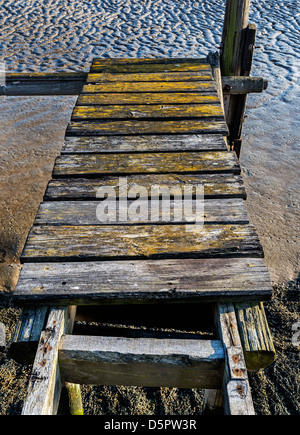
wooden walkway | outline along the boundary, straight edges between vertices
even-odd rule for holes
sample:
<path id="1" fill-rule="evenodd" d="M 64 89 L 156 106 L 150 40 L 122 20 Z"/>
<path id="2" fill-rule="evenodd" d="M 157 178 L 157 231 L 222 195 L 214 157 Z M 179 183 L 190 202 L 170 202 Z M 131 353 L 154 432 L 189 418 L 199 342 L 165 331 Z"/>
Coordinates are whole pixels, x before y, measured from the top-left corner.
<path id="1" fill-rule="evenodd" d="M 13 296 L 14 302 L 21 305 L 55 306 L 164 302 L 204 302 L 231 303 L 269 300 L 272 291 L 268 272 L 262 260 L 263 251 L 254 227 L 249 222 L 244 205 L 246 196 L 239 163 L 234 152 L 229 151 L 226 143 L 227 127 L 210 65 L 203 59 L 95 59 L 72 114 L 61 153 L 55 163 L 52 179 L 49 183 L 22 255 L 23 266 L 18 284 Z M 136 185 L 143 188 L 142 200 L 150 204 L 151 188 L 158 184 L 177 190 L 189 185 L 204 185 L 204 226 L 193 232 L 186 232 L 187 221 L 183 218 L 170 223 L 165 216 L 143 216 L 139 222 L 124 222 L 117 214 L 115 222 L 101 223 L 97 218 L 97 207 L 100 201 L 96 194 L 98 187 L 115 189 L 117 199 Z M 220 320 L 222 340 L 234 345 L 224 332 L 224 315 L 230 316 L 220 309 Z M 61 364 L 68 373 L 68 357 L 61 351 Z M 221 349 L 214 355 L 218 365 L 224 356 Z M 185 354 L 196 352 L 191 343 L 186 345 Z M 217 382 L 208 383 L 208 388 L 220 387 L 220 378 Z M 170 385 L 179 373 L 175 372 L 166 383 Z M 102 349 L 111 349 L 111 343 L 102 342 Z M 63 345 L 66 354 L 69 345 L 67 337 Z M 205 376 L 195 383 L 202 388 Z M 162 375 L 154 384 L 161 385 L 165 371 Z M 192 374 L 185 386 L 192 386 Z M 128 382 L 135 378 L 127 372 Z M 174 196 L 171 200 L 173 208 L 176 201 Z M 71 382 L 78 382 L 75 375 Z"/>
<path id="2" fill-rule="evenodd" d="M 118 301 L 148 299 L 200 298 L 209 301 L 267 300 L 272 293 L 267 271 L 261 259 L 263 252 L 254 228 L 249 223 L 243 202 L 245 192 L 240 173 L 239 163 L 234 153 L 228 150 L 223 137 L 228 132 L 209 64 L 200 59 L 157 60 L 149 59 L 105 60 L 95 59 L 85 85 L 74 109 L 60 156 L 56 160 L 53 175 L 29 235 L 22 257 L 23 271 L 13 298 L 20 303 L 32 302 L 73 304 L 100 303 L 111 298 Z M 141 186 L 150 195 L 152 185 L 163 185 L 169 188 L 181 188 L 186 185 L 204 185 L 205 201 L 205 226 L 197 233 L 185 231 L 185 222 L 176 222 L 171 225 L 161 215 L 143 218 L 138 223 L 102 225 L 97 218 L 96 189 L 106 186 L 119 188 L 126 183 L 128 189 L 135 185 Z"/>

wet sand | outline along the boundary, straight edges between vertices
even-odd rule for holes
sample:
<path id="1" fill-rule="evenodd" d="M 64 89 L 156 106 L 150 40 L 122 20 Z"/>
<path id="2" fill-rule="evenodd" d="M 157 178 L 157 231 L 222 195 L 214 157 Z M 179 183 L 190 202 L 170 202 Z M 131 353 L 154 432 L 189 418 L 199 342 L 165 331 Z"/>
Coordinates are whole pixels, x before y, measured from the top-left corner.
<path id="1" fill-rule="evenodd" d="M 277 318 L 273 328 L 279 350 L 282 343 L 287 344 L 282 350 L 282 358 L 274 366 L 288 368 L 287 352 L 296 352 L 287 341 L 291 334 L 290 309 L 293 321 L 299 320 L 299 297 L 294 297 L 290 304 L 293 308 L 286 309 L 284 299 L 293 287 L 292 295 L 300 295 L 296 282 L 286 284 L 297 277 L 300 270 L 299 263 L 299 155 L 300 121 L 298 106 L 300 94 L 299 73 L 300 69 L 299 34 L 300 26 L 296 0 L 282 2 L 252 1 L 251 18 L 258 26 L 258 37 L 253 74 L 269 79 L 269 89 L 261 95 L 252 95 L 248 100 L 247 116 L 244 126 L 242 156 L 241 161 L 248 197 L 246 204 L 251 221 L 256 227 L 265 251 L 265 260 L 275 286 L 282 282 L 281 290 L 270 306 L 269 319 Z M 1 17 L 0 22 L 0 62 L 4 60 L 9 71 L 23 72 L 88 70 L 93 57 L 174 57 L 178 56 L 201 57 L 218 48 L 221 38 L 224 2 L 220 0 L 195 2 L 190 0 L 183 2 L 158 0 L 101 2 L 55 0 L 41 1 L 18 1 L 6 0 L 5 5 L 0 2 Z M 13 289 L 18 279 L 20 255 L 52 171 L 54 160 L 59 153 L 65 131 L 75 101 L 75 97 L 0 97 L 0 291 L 3 295 Z M 26 382 L 27 371 L 6 358 L 6 352 L 0 362 L 0 397 L 11 401 L 9 405 L 1 405 L 0 414 L 19 412 Z M 271 406 L 257 405 L 267 413 L 295 413 L 299 407 L 294 399 L 293 405 L 275 406 L 283 400 L 278 393 L 280 378 L 266 376 L 265 382 L 271 382 Z M 1 310 L 0 318 L 7 326 L 9 335 L 17 314 L 14 310 Z M 121 394 L 119 389 L 109 391 L 117 404 L 124 393 L 127 398 L 124 403 L 135 403 L 142 392 L 133 400 L 131 390 Z M 290 385 L 299 380 L 299 370 L 292 363 Z M 175 408 L 158 408 L 151 401 L 150 408 L 153 412 L 174 412 Z M 6 393 L 8 386 L 17 393 L 8 399 Z M 106 400 L 103 388 L 97 403 Z M 91 392 L 87 386 L 87 397 L 96 397 L 96 393 Z M 119 405 L 114 406 L 97 410 L 113 409 L 118 413 Z M 287 387 L 286 397 L 293 396 L 292 390 Z M 182 412 L 191 411 L 192 406 L 182 407 Z M 280 322 L 286 322 L 286 329 L 280 327 Z"/>

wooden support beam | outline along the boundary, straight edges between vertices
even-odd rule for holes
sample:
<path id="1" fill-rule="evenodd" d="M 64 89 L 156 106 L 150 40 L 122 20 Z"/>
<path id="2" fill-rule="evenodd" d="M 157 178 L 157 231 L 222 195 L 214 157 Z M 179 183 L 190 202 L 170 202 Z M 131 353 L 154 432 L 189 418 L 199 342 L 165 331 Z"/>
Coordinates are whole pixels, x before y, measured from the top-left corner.
<path id="1" fill-rule="evenodd" d="M 41 335 L 28 387 L 28 394 L 23 407 L 22 415 L 55 415 L 58 408 L 62 385 L 58 363 L 58 348 L 62 334 L 72 330 L 76 312 L 76 307 L 54 308 L 50 310 L 46 326 Z"/>
<path id="2" fill-rule="evenodd" d="M 85 384 L 138 386 L 192 388 L 221 388 L 224 366 L 224 355 L 222 343 L 218 341 L 202 340 L 188 340 L 139 338 L 135 339 L 119 337 L 93 337 L 64 335 L 59 346 L 59 363 L 63 379 L 71 382 Z"/>
<path id="3" fill-rule="evenodd" d="M 42 96 L 65 95 L 79 95 L 83 87 L 86 83 L 87 73 L 76 72 L 74 73 L 18 73 L 7 73 L 6 78 L 6 86 L 0 86 L 0 96 Z M 229 77 L 223 76 L 222 81 L 223 89 L 226 94 L 242 94 L 262 92 L 266 87 L 266 81 L 259 77 L 253 77 L 249 78 L 243 77 Z"/>
<path id="4" fill-rule="evenodd" d="M 60 73 L 6 73 L 6 86 L 0 86 L 0 95 L 13 96 L 36 96 L 69 95 L 79 95 L 87 79 L 87 73 L 83 72 L 67 73 L 62 72 Z"/>
<path id="5" fill-rule="evenodd" d="M 22 364 L 32 364 L 34 360 L 41 333 L 45 325 L 47 312 L 48 312 L 48 307 L 43 307 L 29 306 L 23 308 L 18 320 L 10 346 L 9 353 L 13 359 Z"/>
<path id="6" fill-rule="evenodd" d="M 267 89 L 268 85 L 268 81 L 260 77 L 247 77 L 243 76 L 239 77 L 230 77 L 222 76 L 222 90 L 225 95 L 238 95 L 242 94 L 245 95 L 249 93 L 260 93 Z"/>
<path id="7" fill-rule="evenodd" d="M 225 369 L 223 385 L 224 399 L 224 410 L 226 415 L 255 415 L 245 361 L 241 342 L 238 329 L 234 306 L 231 304 L 217 304 L 217 323 L 220 340 L 223 342 L 225 353 Z"/>
<path id="8" fill-rule="evenodd" d="M 258 302 L 256 303 L 241 303 L 235 304 L 236 313 L 238 326 L 245 357 L 246 364 L 248 371 L 257 371 L 265 368 L 271 365 L 276 360 L 276 352 L 266 316 L 263 303 Z"/>

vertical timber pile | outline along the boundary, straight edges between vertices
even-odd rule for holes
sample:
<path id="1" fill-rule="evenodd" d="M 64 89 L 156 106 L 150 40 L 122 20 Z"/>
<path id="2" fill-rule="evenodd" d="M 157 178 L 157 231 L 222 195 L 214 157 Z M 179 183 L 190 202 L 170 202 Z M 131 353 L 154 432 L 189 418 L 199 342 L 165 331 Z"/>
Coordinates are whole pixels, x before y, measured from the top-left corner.
<path id="1" fill-rule="evenodd" d="M 227 0 L 225 14 L 221 50 L 221 70 L 222 76 L 249 76 L 252 64 L 255 42 L 256 32 L 256 28 L 255 24 L 248 24 L 250 5 L 250 0 Z M 229 95 L 230 89 L 223 88 L 224 94 L 225 115 L 229 130 L 229 141 L 232 147 L 236 152 L 238 157 L 240 156 L 242 127 L 244 118 L 247 95 Z"/>

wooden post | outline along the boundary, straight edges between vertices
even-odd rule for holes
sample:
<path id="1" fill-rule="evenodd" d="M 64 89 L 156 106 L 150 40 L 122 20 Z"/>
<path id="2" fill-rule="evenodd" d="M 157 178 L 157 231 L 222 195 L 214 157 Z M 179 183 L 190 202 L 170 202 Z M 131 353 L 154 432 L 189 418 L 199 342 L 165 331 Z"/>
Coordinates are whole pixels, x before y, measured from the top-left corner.
<path id="1" fill-rule="evenodd" d="M 249 12 L 250 8 L 250 0 L 227 0 L 225 13 L 221 51 L 221 67 L 222 75 L 227 76 L 240 76 L 242 68 L 244 52 L 245 38 L 246 29 L 248 25 Z"/>
<path id="2" fill-rule="evenodd" d="M 249 75 L 251 67 L 254 47 L 255 31 L 253 36 L 252 26 L 248 27 L 248 22 L 250 6 L 250 0 L 227 0 L 225 14 L 221 50 L 221 70 L 222 76 L 238 76 Z M 229 130 L 229 140 L 233 150 L 234 148 L 239 158 L 241 145 L 241 134 L 244 118 L 246 99 L 246 95 L 225 95 L 224 100 L 225 114 L 227 123 Z"/>

